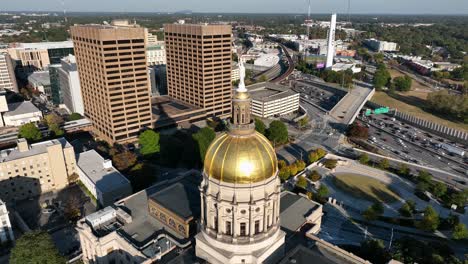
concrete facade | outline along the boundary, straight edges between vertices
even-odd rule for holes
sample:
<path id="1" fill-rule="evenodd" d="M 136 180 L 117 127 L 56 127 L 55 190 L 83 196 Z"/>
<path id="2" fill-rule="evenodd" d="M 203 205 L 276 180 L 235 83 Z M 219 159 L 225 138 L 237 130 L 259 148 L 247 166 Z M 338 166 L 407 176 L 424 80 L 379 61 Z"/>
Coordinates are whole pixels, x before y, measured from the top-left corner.
<path id="1" fill-rule="evenodd" d="M 252 103 L 251 110 L 253 115 L 264 118 L 289 114 L 299 110 L 299 106 L 300 94 L 293 91 L 288 88 L 288 87 L 271 83 L 260 83 L 248 87 L 252 97 Z"/>
<path id="2" fill-rule="evenodd" d="M 61 64 L 62 67 L 59 69 L 59 73 L 60 85 L 62 92 L 63 102 L 66 106 L 69 111 L 77 113 L 84 115 L 84 109 L 80 83 L 78 71 L 77 72 L 76 58 L 72 55 L 62 59 Z"/>
<path id="3" fill-rule="evenodd" d="M 230 25 L 205 25 L 175 24 L 168 24 L 164 27 L 167 56 L 167 71 L 168 93 L 169 96 L 195 106 L 205 109 L 208 116 L 214 116 L 222 118 L 229 117 L 231 112 L 232 82 L 231 83 L 232 59 L 231 53 L 232 41 L 232 30 Z"/>
<path id="4" fill-rule="evenodd" d="M 14 69 L 10 56 L 6 53 L 0 53 L 0 90 L 6 89 L 10 90 L 14 92 L 18 92 L 18 88 L 14 71 Z"/>
<path id="5" fill-rule="evenodd" d="M 136 141 L 139 133 L 142 129 L 152 127 L 150 85 L 146 62 L 146 56 L 147 30 L 136 25 L 127 22 L 119 21 L 110 25 L 80 25 L 71 27 L 71 33 L 74 44 L 80 82 L 83 99 L 85 116 L 93 122 L 93 133 L 109 143 L 122 143 Z"/>
<path id="6" fill-rule="evenodd" d="M 166 52 L 165 45 L 164 41 L 159 41 L 151 45 L 148 45 L 146 53 L 147 53 L 147 62 L 148 66 L 161 65 L 165 65 L 166 63 Z"/>
<path id="7" fill-rule="evenodd" d="M 63 138 L 28 145 L 25 139 L 18 139 L 16 148 L 7 149 L 0 151 L 0 198 L 6 202 L 18 201 L 37 196 L 43 193 L 60 190 L 68 186 L 68 177 L 72 174 L 76 172 L 76 162 L 73 147 Z"/>

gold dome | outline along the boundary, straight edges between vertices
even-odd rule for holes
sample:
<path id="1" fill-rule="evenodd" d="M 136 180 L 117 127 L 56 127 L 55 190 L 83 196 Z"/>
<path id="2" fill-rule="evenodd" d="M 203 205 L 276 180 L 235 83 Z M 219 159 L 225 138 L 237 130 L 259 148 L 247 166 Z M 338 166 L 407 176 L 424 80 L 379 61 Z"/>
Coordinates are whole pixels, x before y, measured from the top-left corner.
<path id="1" fill-rule="evenodd" d="M 204 171 L 207 176 L 227 183 L 244 184 L 256 183 L 267 179 L 273 176 L 277 173 L 277 161 L 276 154 L 270 142 L 262 135 L 255 131 L 251 135 L 240 136 L 229 133 L 224 133 L 215 139 L 208 149 L 205 158 L 204 167 Z"/>
<path id="2" fill-rule="evenodd" d="M 233 97 L 234 100 L 245 100 L 250 99 L 250 94 L 247 92 L 235 92 L 234 96 Z"/>

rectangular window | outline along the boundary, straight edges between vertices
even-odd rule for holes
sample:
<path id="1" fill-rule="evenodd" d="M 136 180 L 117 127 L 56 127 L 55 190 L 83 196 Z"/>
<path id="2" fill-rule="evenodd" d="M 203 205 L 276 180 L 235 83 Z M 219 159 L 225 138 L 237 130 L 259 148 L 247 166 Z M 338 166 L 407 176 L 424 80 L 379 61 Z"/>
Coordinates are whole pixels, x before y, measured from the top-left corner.
<path id="1" fill-rule="evenodd" d="M 231 223 L 230 221 L 226 221 L 226 233 L 225 231 L 226 235 L 231 235 Z"/>
<path id="2" fill-rule="evenodd" d="M 255 234 L 261 233 L 260 232 L 260 222 L 261 221 L 257 220 L 255 222 Z"/>
<path id="3" fill-rule="evenodd" d="M 240 236 L 246 236 L 246 223 L 240 223 Z"/>

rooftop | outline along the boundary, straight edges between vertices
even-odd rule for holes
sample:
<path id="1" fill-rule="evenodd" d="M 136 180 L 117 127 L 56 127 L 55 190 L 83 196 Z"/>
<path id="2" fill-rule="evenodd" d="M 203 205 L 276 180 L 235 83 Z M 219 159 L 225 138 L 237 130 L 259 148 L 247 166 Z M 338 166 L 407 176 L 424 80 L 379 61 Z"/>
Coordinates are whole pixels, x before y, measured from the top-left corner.
<path id="1" fill-rule="evenodd" d="M 176 183 L 150 196 L 150 198 L 165 208 L 168 209 L 183 219 L 187 219 L 193 216 L 198 216 L 200 207 L 195 205 L 189 201 L 199 200 L 199 193 L 198 186 L 185 185 L 181 183 Z"/>
<path id="2" fill-rule="evenodd" d="M 267 102 L 281 99 L 298 94 L 293 91 L 286 86 L 276 84 L 268 82 L 263 82 L 265 83 L 260 83 L 249 86 L 247 88 L 249 91 L 253 100 L 259 100 L 257 101 Z"/>
<path id="3" fill-rule="evenodd" d="M 165 205 L 167 209 L 172 210 L 176 213 L 181 215 L 198 217 L 200 210 L 200 202 L 198 188 L 201 179 L 192 172 L 188 172 L 183 175 L 175 175 L 169 180 L 163 181 L 155 185 L 121 200 L 114 205 L 117 215 L 123 211 L 131 216 L 131 220 L 125 223 L 116 219 L 110 222 L 106 222 L 106 227 L 115 227 L 116 232 L 130 243 L 136 248 L 142 251 L 145 255 L 154 253 L 154 247 L 150 248 L 145 246 L 157 237 L 162 234 L 166 234 L 168 238 L 179 244 L 188 244 L 190 240 L 183 237 L 161 222 L 149 214 L 148 203 L 148 199 L 156 199 Z M 105 235 L 115 230 L 107 228 L 106 230 L 93 230 L 98 237 Z M 104 217 L 105 212 L 101 213 Z"/>
<path id="4" fill-rule="evenodd" d="M 77 155 L 77 165 L 88 177 L 96 186 L 100 190 L 104 192 L 109 192 L 113 190 L 118 188 L 123 185 L 130 184 L 129 180 L 124 176 L 110 164 L 107 167 L 103 164 L 107 161 L 94 150 L 89 150 L 91 151 L 84 152 Z"/>
<path id="5" fill-rule="evenodd" d="M 15 47 L 15 48 L 22 49 L 50 49 L 69 48 L 73 48 L 73 42 L 71 41 L 64 41 L 60 42 L 47 42 L 27 43 L 18 43 Z"/>
<path id="6" fill-rule="evenodd" d="M 49 71 L 38 71 L 33 73 L 28 77 L 28 81 L 35 84 L 47 86 L 51 84 L 50 79 Z"/>
<path id="7" fill-rule="evenodd" d="M 36 106 L 29 101 L 22 101 L 24 102 L 14 103 L 8 104 L 8 107 L 9 111 L 3 114 L 7 117 L 13 116 L 31 113 L 41 112 Z"/>
<path id="8" fill-rule="evenodd" d="M 285 191 L 281 193 L 280 213 L 281 223 L 281 227 L 286 230 L 292 232 L 296 232 L 307 221 L 306 217 L 310 215 L 314 211 L 318 209 L 321 205 L 306 198 L 300 195 L 295 194 L 290 192 Z"/>
<path id="9" fill-rule="evenodd" d="M 60 138 L 58 139 L 51 140 L 29 145 L 29 151 L 20 152 L 17 148 L 4 149 L 0 153 L 0 162 L 6 162 L 19 159 L 46 153 L 48 147 L 61 144 L 63 148 L 73 147 L 69 143 L 65 138 Z"/>

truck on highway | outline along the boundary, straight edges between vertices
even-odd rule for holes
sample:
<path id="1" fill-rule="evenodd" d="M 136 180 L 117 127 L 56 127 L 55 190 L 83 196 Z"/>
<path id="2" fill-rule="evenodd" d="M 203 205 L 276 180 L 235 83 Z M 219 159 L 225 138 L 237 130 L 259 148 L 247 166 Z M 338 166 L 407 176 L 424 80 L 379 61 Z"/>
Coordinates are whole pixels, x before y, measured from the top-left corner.
<path id="1" fill-rule="evenodd" d="M 439 145 L 441 146 L 440 147 L 450 153 L 461 156 L 462 158 L 465 154 L 465 150 L 458 148 L 448 144 L 443 143 Z"/>

